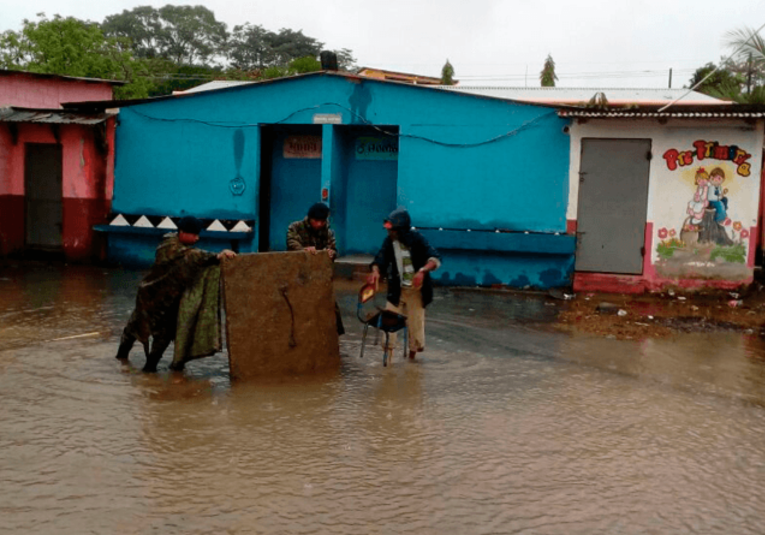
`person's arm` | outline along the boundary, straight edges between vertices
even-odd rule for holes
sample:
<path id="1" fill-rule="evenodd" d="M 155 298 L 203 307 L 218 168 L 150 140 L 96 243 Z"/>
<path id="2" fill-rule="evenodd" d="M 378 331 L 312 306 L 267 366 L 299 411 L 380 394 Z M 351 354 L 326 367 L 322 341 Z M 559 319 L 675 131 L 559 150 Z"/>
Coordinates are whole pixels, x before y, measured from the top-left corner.
<path id="1" fill-rule="evenodd" d="M 388 260 L 387 247 L 390 238 L 386 238 L 384 241 L 382 246 L 374 259 L 370 265 L 370 273 L 367 278 L 367 283 L 375 286 L 375 290 L 377 290 L 379 285 L 379 280 L 383 271 L 387 271 L 389 259 Z"/>
<path id="2" fill-rule="evenodd" d="M 303 240 L 298 228 L 301 222 L 297 222 L 289 225 L 287 232 L 286 239 L 287 251 L 299 251 L 304 249 Z"/>
<path id="3" fill-rule="evenodd" d="M 328 238 L 327 249 L 330 259 L 334 260 L 337 256 L 337 249 L 335 235 L 332 229 L 328 229 Z"/>
<path id="4" fill-rule="evenodd" d="M 421 245 L 426 252 L 428 259 L 425 265 L 418 270 L 413 279 L 412 283 L 415 288 L 419 288 L 422 286 L 426 273 L 429 273 L 439 268 L 441 264 L 440 255 L 436 249 L 430 245 L 424 237 L 420 237 Z"/>

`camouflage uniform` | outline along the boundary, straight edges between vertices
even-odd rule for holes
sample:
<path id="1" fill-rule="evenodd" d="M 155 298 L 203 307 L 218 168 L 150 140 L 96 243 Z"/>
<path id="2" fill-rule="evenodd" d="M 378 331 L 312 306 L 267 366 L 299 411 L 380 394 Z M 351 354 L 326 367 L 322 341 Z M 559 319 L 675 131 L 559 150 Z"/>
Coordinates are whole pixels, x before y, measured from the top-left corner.
<path id="1" fill-rule="evenodd" d="M 219 260 L 216 254 L 181 244 L 177 233 L 166 234 L 163 241 L 156 250 L 155 261 L 148 275 L 141 281 L 137 294 L 135 308 L 122 335 L 118 358 L 126 358 L 136 338 L 142 343 L 147 356 L 146 371 L 154 371 L 163 353 L 175 336 L 180 302 L 185 290 L 193 285 L 206 266 L 218 264 Z M 149 351 L 149 337 L 152 337 L 151 351 Z"/>
<path id="2" fill-rule="evenodd" d="M 336 243 L 334 233 L 329 227 L 329 221 L 323 228 L 316 230 L 311 227 L 309 221 L 309 217 L 305 217 L 303 220 L 294 222 L 289 225 L 287 233 L 287 247 L 288 251 L 299 251 L 309 247 L 314 247 L 318 250 L 323 250 L 330 249 L 337 253 Z M 335 301 L 335 311 L 337 328 L 337 332 L 342 336 L 345 332 L 339 307 Z"/>
<path id="3" fill-rule="evenodd" d="M 302 250 L 307 247 L 314 247 L 318 250 L 331 249 L 337 252 L 336 243 L 334 233 L 329 227 L 329 223 L 323 228 L 316 230 L 311 227 L 307 217 L 302 220 L 294 222 L 289 225 L 287 233 L 287 250 L 292 251 Z"/>

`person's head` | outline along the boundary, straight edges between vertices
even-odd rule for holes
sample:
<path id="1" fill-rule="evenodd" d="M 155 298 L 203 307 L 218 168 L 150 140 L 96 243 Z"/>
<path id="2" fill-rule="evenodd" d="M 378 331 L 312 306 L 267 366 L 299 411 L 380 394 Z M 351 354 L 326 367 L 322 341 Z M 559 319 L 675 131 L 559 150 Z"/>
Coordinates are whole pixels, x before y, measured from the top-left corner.
<path id="1" fill-rule="evenodd" d="M 703 167 L 697 170 L 695 177 L 695 182 L 697 185 L 702 184 L 706 184 L 709 180 L 709 175 L 705 170 Z"/>
<path id="2" fill-rule="evenodd" d="M 710 173 L 709 177 L 712 184 L 718 185 L 722 183 L 725 179 L 725 173 L 723 169 L 719 167 L 715 167 Z"/>
<path id="3" fill-rule="evenodd" d="M 203 228 L 203 223 L 195 217 L 191 216 L 184 216 L 178 223 L 179 238 L 182 243 L 186 245 L 194 245 L 199 239 L 199 235 Z"/>
<path id="4" fill-rule="evenodd" d="M 330 211 L 327 205 L 319 202 L 310 207 L 307 214 L 308 222 L 312 229 L 319 230 L 326 227 L 328 223 L 328 219 Z"/>
<path id="5" fill-rule="evenodd" d="M 390 213 L 388 217 L 384 221 L 383 227 L 387 229 L 389 237 L 395 239 L 400 239 L 402 235 L 411 229 L 411 218 L 407 210 L 399 208 Z"/>

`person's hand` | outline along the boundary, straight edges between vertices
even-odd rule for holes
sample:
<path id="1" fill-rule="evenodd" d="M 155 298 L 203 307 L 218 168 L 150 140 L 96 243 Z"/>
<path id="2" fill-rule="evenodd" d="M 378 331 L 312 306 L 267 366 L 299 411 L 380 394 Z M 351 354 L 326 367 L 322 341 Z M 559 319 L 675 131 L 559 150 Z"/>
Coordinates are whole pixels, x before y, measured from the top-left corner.
<path id="1" fill-rule="evenodd" d="M 314 246 L 304 247 L 305 252 L 306 251 L 311 253 L 309 254 L 315 255 L 316 253 L 316 249 Z"/>
<path id="2" fill-rule="evenodd" d="M 217 254 L 217 259 L 232 258 L 238 255 L 235 252 L 231 250 L 226 249 Z"/>
<path id="3" fill-rule="evenodd" d="M 417 289 L 421 288 L 423 284 L 425 273 L 426 272 L 419 270 L 414 276 L 412 282 L 414 288 Z"/>
<path id="4" fill-rule="evenodd" d="M 372 285 L 374 285 L 376 291 L 378 288 L 378 284 L 380 276 L 380 273 L 376 270 L 375 270 L 370 273 L 369 274 L 367 278 L 367 284 Z"/>
<path id="5" fill-rule="evenodd" d="M 328 253 L 330 259 L 334 259 L 336 255 L 337 254 L 335 250 L 331 249 L 327 249 L 327 253 Z"/>

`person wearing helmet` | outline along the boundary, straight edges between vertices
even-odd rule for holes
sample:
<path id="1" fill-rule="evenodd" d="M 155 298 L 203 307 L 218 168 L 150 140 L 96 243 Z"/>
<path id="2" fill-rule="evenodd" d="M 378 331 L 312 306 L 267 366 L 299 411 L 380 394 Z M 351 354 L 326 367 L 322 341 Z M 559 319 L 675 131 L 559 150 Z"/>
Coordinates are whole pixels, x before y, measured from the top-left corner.
<path id="1" fill-rule="evenodd" d="M 400 208 L 390 213 L 383 225 L 388 234 L 370 267 L 371 271 L 366 282 L 376 286 L 382 275 L 386 275 L 388 286 L 386 309 L 406 315 L 409 341 L 409 358 L 414 359 L 417 353 L 425 349 L 425 308 L 433 300 L 433 289 L 430 273 L 441 266 L 440 255 L 419 232 L 412 229 L 410 215 L 405 209 Z"/>

